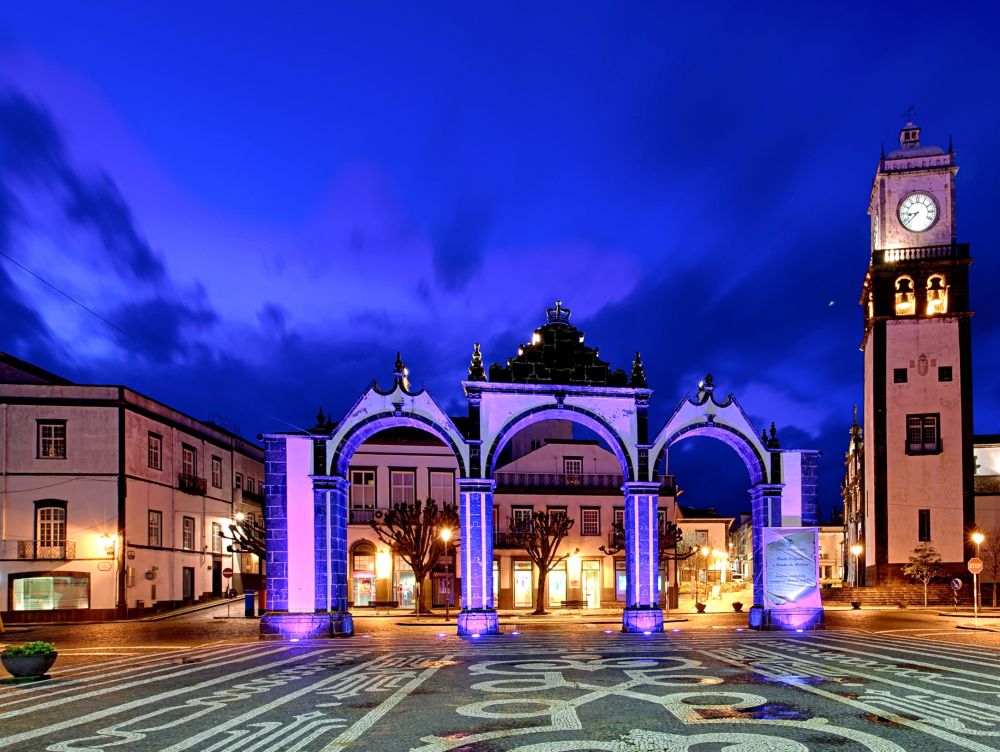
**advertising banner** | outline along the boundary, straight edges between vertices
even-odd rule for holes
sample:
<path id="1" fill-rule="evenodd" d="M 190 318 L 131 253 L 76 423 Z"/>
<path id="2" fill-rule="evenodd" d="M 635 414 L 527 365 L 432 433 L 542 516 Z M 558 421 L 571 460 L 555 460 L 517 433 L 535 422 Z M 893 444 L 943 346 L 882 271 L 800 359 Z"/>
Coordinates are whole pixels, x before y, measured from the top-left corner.
<path id="1" fill-rule="evenodd" d="M 819 584 L 818 553 L 818 529 L 813 527 L 762 527 L 764 556 L 763 590 L 765 609 L 803 609 L 822 608 Z"/>

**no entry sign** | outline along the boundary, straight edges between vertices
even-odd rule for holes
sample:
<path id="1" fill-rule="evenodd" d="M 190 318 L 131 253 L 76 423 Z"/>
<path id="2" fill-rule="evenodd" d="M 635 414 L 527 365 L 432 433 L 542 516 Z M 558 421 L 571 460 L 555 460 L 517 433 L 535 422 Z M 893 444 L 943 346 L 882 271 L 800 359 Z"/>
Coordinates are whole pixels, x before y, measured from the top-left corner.
<path id="1" fill-rule="evenodd" d="M 232 568 L 227 567 L 222 570 L 222 575 L 227 578 L 231 578 L 233 574 L 233 572 Z"/>
<path id="2" fill-rule="evenodd" d="M 967 564 L 969 572 L 975 575 L 980 574 L 984 568 L 984 564 L 982 560 L 974 557 L 975 558 L 970 559 Z"/>

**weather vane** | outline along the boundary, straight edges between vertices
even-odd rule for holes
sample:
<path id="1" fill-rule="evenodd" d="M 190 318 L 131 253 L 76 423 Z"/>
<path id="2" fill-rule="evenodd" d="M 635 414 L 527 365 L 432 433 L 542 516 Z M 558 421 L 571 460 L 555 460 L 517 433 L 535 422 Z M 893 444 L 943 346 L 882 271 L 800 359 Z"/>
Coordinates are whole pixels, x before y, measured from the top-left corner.
<path id="1" fill-rule="evenodd" d="M 908 122 L 912 122 L 913 112 L 915 108 L 914 105 L 910 105 L 905 111 L 903 115 L 907 123 Z"/>

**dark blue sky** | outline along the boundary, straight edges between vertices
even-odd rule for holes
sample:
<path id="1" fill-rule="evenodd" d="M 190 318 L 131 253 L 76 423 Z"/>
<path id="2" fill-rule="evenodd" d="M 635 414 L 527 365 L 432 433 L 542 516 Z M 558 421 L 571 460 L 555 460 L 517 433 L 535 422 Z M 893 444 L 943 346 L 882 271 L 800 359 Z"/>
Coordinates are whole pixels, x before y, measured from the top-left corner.
<path id="1" fill-rule="evenodd" d="M 675 9 L 666 4 L 442 5 L 405 10 L 295 5 L 278 12 L 241 4 L 181 4 L 137 13 L 134 4 L 55 4 L 8 8 L 0 22 L 0 244 L 7 253 L 135 336 L 132 340 L 61 298 L 6 260 L 0 259 L 0 348 L 81 381 L 125 383 L 196 415 L 225 414 L 248 434 L 308 424 L 320 403 L 336 416 L 349 406 L 373 376 L 387 382 L 395 350 L 401 349 L 415 380 L 456 411 L 472 342 L 481 341 L 487 360 L 504 360 L 543 318 L 543 307 L 560 297 L 604 357 L 623 369 L 641 348 L 654 394 L 657 426 L 707 370 L 761 423 L 776 421 L 784 445 L 823 449 L 821 500 L 826 514 L 836 504 L 852 404 L 861 401 L 860 290 L 869 252 L 868 193 L 882 141 L 891 146 L 911 104 L 927 144 L 954 141 L 961 169 L 958 186 L 959 237 L 972 244 L 976 431 L 1000 431 L 1000 407 L 992 378 L 1000 366 L 1000 303 L 991 291 L 1000 279 L 995 201 L 1000 126 L 998 14 L 994 4 L 714 4 L 710 10 Z M 689 501 L 735 511 L 745 506 L 745 478 L 734 454 L 699 443 L 679 444 L 671 459 Z"/>

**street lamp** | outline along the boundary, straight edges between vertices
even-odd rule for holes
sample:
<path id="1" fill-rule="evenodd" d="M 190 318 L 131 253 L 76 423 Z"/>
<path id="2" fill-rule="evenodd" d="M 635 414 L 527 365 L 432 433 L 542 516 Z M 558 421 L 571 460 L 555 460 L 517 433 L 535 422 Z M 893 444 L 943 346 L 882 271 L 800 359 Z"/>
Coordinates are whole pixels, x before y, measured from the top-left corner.
<path id="1" fill-rule="evenodd" d="M 446 605 L 446 621 L 450 621 L 450 603 L 452 595 L 452 585 L 450 573 L 451 565 L 451 560 L 448 552 L 450 543 L 452 536 L 452 530 L 449 528 L 443 528 L 440 534 L 441 539 L 445 542 L 445 553 L 447 558 L 446 563 L 446 576 L 447 590 Z"/>
<path id="2" fill-rule="evenodd" d="M 849 548 L 854 557 L 854 568 L 853 572 L 852 585 L 856 587 L 858 584 L 858 575 L 859 557 L 863 551 L 863 547 L 860 543 L 856 543 Z"/>
<path id="3" fill-rule="evenodd" d="M 978 619 L 978 614 L 980 598 L 978 574 L 974 572 L 974 618 Z M 980 556 L 980 547 L 985 539 L 984 533 L 976 531 L 971 534 L 971 540 L 976 546 L 976 559 L 979 560 Z"/>

